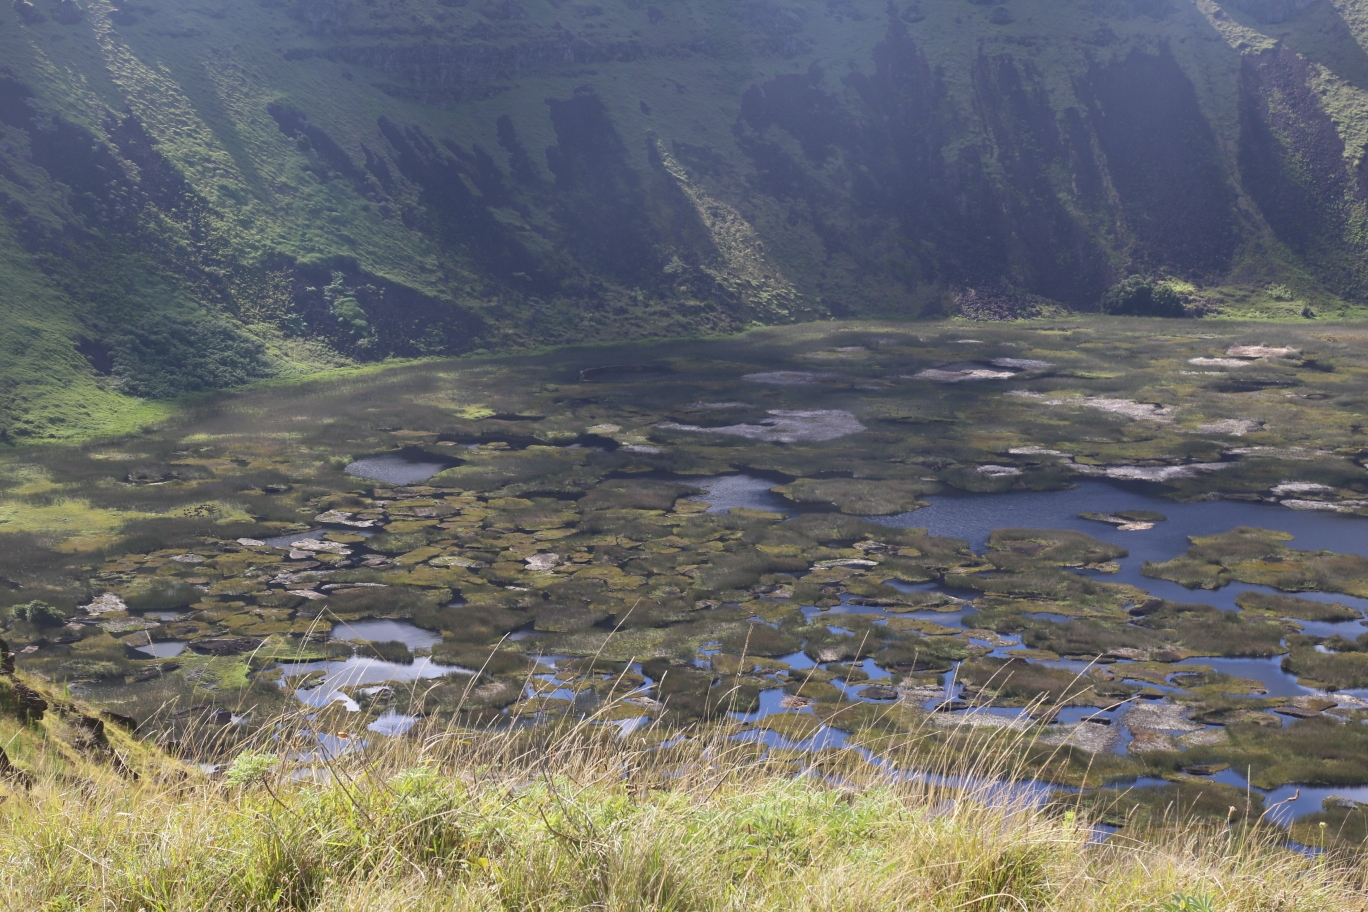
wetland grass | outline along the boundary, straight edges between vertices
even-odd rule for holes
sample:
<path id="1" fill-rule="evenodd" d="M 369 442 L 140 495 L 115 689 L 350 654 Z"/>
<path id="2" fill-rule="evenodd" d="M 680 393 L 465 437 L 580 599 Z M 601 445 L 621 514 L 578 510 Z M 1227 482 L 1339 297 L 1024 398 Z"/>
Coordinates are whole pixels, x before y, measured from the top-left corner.
<path id="1" fill-rule="evenodd" d="M 1007 784 L 1026 773 L 1002 732 L 956 732 L 974 750 L 938 755 L 925 738 L 908 738 L 878 767 L 848 747 L 804 753 L 735 738 L 735 728 L 706 734 L 609 726 L 622 702 L 611 700 L 583 720 L 562 719 L 538 726 L 484 729 L 419 725 L 397 739 L 334 730 L 346 714 L 288 714 L 267 727 L 271 734 L 236 745 L 219 775 L 165 764 L 134 779 L 109 766 L 83 765 L 78 776 L 37 765 L 25 786 L 8 780 L 0 810 L 0 909 L 241 910 L 280 912 L 418 909 L 1002 910 L 1062 908 L 1116 912 L 1156 909 L 1174 893 L 1209 897 L 1217 910 L 1358 910 L 1363 876 L 1350 855 L 1310 859 L 1285 847 L 1279 829 L 1259 822 L 1259 806 L 1226 794 L 1228 787 L 1188 785 L 1160 794 L 1090 792 L 1051 799 Z M 1099 844 L 1093 819 L 1124 826 L 1123 833 Z"/>

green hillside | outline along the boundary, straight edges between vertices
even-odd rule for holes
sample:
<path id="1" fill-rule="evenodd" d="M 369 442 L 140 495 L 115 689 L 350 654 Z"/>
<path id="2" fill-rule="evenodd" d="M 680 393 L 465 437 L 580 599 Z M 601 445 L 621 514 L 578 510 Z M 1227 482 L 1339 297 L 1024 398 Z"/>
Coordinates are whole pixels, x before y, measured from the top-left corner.
<path id="1" fill-rule="evenodd" d="M 953 313 L 967 290 L 1008 316 L 1052 302 L 1092 310 L 1107 287 L 1132 272 L 1175 281 L 1192 313 L 1295 318 L 1308 313 L 1346 314 L 1367 298 L 1368 5 L 1359 0 L 667 0 L 268 0 L 228 3 L 221 0 L 19 0 L 0 11 L 0 433 L 9 443 L 127 429 L 156 416 L 155 398 L 358 362 L 598 339 L 694 334 L 821 316 L 915 316 Z"/>

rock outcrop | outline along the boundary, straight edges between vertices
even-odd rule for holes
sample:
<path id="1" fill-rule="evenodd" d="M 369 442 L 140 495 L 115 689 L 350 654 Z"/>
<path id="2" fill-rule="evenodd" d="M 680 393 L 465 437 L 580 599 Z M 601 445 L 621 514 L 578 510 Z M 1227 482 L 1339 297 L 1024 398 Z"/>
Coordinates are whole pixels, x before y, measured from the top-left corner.
<path id="1" fill-rule="evenodd" d="M 1224 0 L 1224 5 L 1248 14 L 1259 22 L 1271 24 L 1284 22 L 1300 14 L 1320 0 Z"/>
<path id="2" fill-rule="evenodd" d="M 6 643 L 0 639 L 0 713 L 8 714 L 26 723 L 40 722 L 48 708 L 48 704 L 39 693 L 17 678 L 14 657 L 9 651 Z"/>

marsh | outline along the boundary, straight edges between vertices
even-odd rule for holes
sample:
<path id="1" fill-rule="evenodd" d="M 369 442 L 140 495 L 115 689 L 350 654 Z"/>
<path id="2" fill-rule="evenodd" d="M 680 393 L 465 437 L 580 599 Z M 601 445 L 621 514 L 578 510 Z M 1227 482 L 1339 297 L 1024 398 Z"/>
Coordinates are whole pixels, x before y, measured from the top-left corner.
<path id="1" fill-rule="evenodd" d="M 897 324 L 848 324 L 755 331 L 742 338 L 550 353 L 544 357 L 435 362 L 300 384 L 293 396 L 249 391 L 199 401 L 163 426 L 124 440 L 10 455 L 0 464 L 6 525 L 6 625 L 22 669 L 68 683 L 154 732 L 182 705 L 220 705 L 249 720 L 296 701 L 356 717 L 347 727 L 398 738 L 420 725 L 503 727 L 581 716 L 617 726 L 622 738 L 664 743 L 686 731 L 730 726 L 777 751 L 856 746 L 875 759 L 890 738 L 928 737 L 953 751 L 961 724 L 1034 732 L 1051 753 L 1025 761 L 1052 784 L 1090 787 L 1207 766 L 1251 770 L 1256 785 L 1309 774 L 1290 755 L 1327 737 L 1326 722 L 1368 720 L 1368 654 L 1357 647 L 1368 591 L 1368 486 L 1352 420 L 1368 388 L 1368 359 L 1325 328 L 1266 358 L 1299 381 L 1299 392 L 1228 392 L 1207 374 L 1187 376 L 1169 367 L 1223 354 L 1249 337 L 1239 324 L 1210 324 L 1212 339 L 1155 334 L 1141 321 L 1070 320 L 1053 326 L 976 326 L 975 362 L 963 362 L 958 331 Z M 1119 707 L 1146 704 L 1204 737 L 1155 733 Z M 1335 780 L 1368 785 L 1368 760 L 1339 761 Z M 29 622 L 35 600 L 54 607 L 58 631 Z M 927 383 L 924 371 L 983 373 L 1006 375 Z M 299 422 L 292 396 L 308 397 L 311 421 Z M 1271 746 L 1250 734 L 1275 728 L 1285 735 Z M 650 363 L 651 371 L 598 368 Z"/>

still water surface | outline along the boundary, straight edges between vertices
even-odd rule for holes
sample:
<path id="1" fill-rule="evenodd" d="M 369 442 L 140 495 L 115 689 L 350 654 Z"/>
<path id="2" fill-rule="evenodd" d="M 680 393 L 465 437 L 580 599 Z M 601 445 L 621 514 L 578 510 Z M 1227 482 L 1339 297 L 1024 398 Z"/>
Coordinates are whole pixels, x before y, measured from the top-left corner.
<path id="1" fill-rule="evenodd" d="M 455 461 L 445 461 L 419 450 L 406 450 L 365 457 L 346 465 L 345 472 L 356 477 L 398 485 L 416 485 L 427 481 L 437 474 L 454 465 Z"/>
<path id="2" fill-rule="evenodd" d="M 1300 512 L 1273 505 L 1233 501 L 1173 502 L 1133 488 L 1088 479 L 1072 490 L 981 495 L 953 493 L 931 497 L 927 508 L 890 517 L 870 517 L 873 522 L 896 527 L 925 527 L 931 535 L 962 538 L 981 553 L 991 530 L 1006 527 L 1069 529 L 1127 548 L 1129 556 L 1120 560 L 1120 571 L 1098 577 L 1134 585 L 1158 596 L 1178 602 L 1198 602 L 1236 611 L 1235 598 L 1244 591 L 1274 592 L 1266 587 L 1235 583 L 1214 591 L 1189 590 L 1175 583 L 1140 576 L 1143 562 L 1168 560 L 1187 550 L 1189 536 L 1215 534 L 1243 525 L 1284 531 L 1294 536 L 1289 547 L 1368 554 L 1368 520 L 1323 512 Z M 359 709 L 343 689 L 385 682 L 403 683 L 474 672 L 420 658 L 412 663 L 393 663 L 358 656 L 343 660 L 282 665 L 288 676 L 323 671 L 323 683 L 295 694 L 308 705 L 321 706 L 334 701 Z M 742 474 L 708 479 L 679 479 L 706 491 L 692 499 L 708 503 L 710 512 L 724 512 L 734 507 L 789 513 L 806 512 L 770 490 L 774 481 Z M 1314 693 L 1281 670 L 1280 658 L 1238 659 L 1197 657 L 1178 664 L 1204 665 L 1226 674 L 1260 681 L 1272 697 Z M 349 473 L 394 484 L 417 484 L 450 465 L 402 451 L 359 460 L 346 468 Z M 336 625 L 333 639 L 403 642 L 414 650 L 432 649 L 441 637 L 401 621 L 375 619 Z M 1321 799 L 1332 793 L 1368 801 L 1367 786 L 1334 789 L 1286 787 L 1263 793 L 1280 823 L 1320 808 Z M 1125 533 L 1110 525 L 1078 518 L 1081 512 L 1113 513 L 1126 510 L 1153 510 L 1170 517 L 1150 530 Z M 844 745 L 847 734 L 823 725 L 811 738 L 796 742 L 764 730 L 743 735 L 778 748 L 813 750 Z M 1300 622 L 1304 631 L 1317 636 L 1341 635 L 1353 639 L 1366 629 L 1360 622 Z M 925 610 L 898 615 L 960 628 L 972 609 L 967 605 L 945 612 Z M 845 603 L 828 609 L 803 608 L 808 618 L 889 614 L 881 608 Z M 757 721 L 781 709 L 782 688 L 763 690 L 757 712 L 732 714 L 739 721 Z M 369 728 L 379 734 L 403 734 L 415 718 L 391 711 L 380 716 Z M 1368 615 L 1368 600 L 1326 593 L 1301 593 L 1300 597 L 1344 604 Z M 946 590 L 937 584 L 893 583 L 905 591 L 937 591 L 972 599 L 974 593 Z M 1044 664 L 1081 673 L 1093 663 L 1061 658 Z M 803 652 L 781 657 L 797 672 L 816 666 Z M 1018 783 L 1001 787 L 1026 790 L 1039 800 L 1049 788 L 1038 783 Z M 1229 769 L 1212 780 L 1248 788 L 1243 777 Z M 1060 722 L 1074 722 L 1098 710 L 1072 708 L 1063 712 Z M 872 680 L 888 675 L 866 662 Z M 1158 780 L 1131 783 L 1131 788 L 1158 785 Z M 1067 618 L 1053 616 L 1041 619 L 1059 622 Z M 1125 662 L 1111 666 L 1120 673 Z"/>

